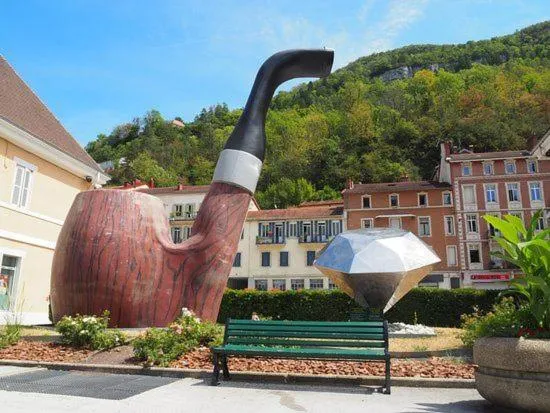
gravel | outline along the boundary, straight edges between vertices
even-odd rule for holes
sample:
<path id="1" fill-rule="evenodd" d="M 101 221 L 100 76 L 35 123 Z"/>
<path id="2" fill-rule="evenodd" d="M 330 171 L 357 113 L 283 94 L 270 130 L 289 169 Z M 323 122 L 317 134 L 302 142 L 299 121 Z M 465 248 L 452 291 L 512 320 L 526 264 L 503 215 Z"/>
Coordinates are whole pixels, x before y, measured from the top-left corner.
<path id="1" fill-rule="evenodd" d="M 413 325 L 397 322 L 399 323 L 390 323 L 388 327 L 389 335 L 391 337 L 421 337 L 436 336 L 436 332 L 434 328 L 430 327 L 420 324 Z"/>

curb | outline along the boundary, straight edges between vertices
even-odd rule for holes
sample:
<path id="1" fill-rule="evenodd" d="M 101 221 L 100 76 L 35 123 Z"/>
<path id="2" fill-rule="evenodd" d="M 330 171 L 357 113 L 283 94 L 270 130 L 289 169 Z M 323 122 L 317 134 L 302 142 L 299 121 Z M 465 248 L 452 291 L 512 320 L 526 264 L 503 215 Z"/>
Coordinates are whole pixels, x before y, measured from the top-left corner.
<path id="1" fill-rule="evenodd" d="M 115 374 L 131 374 L 178 378 L 190 378 L 210 380 L 212 374 L 210 370 L 201 370 L 174 368 L 113 365 L 103 364 L 89 364 L 11 360 L 0 359 L 0 366 L 39 367 L 55 370 L 65 370 L 88 371 Z M 383 385 L 384 377 L 370 376 L 318 375 L 290 373 L 236 372 L 232 372 L 231 376 L 234 381 L 251 381 L 271 383 L 292 383 L 326 385 L 341 385 L 356 386 L 360 385 L 379 386 Z M 405 387 L 450 388 L 475 388 L 475 379 L 450 379 L 407 377 L 391 377 L 392 386 Z"/>

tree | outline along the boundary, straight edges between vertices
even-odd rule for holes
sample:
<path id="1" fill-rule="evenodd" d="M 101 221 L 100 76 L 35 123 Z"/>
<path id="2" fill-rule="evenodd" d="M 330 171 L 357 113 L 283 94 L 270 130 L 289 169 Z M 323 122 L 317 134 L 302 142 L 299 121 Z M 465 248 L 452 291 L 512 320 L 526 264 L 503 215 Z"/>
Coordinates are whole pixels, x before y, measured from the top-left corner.
<path id="1" fill-rule="evenodd" d="M 156 185 L 161 187 L 166 186 L 176 185 L 178 182 L 177 176 L 170 171 L 168 171 L 161 167 L 147 152 L 142 152 L 135 160 L 131 162 L 130 166 L 135 175 L 135 177 L 143 181 L 149 181 L 151 178 L 155 180 Z"/>

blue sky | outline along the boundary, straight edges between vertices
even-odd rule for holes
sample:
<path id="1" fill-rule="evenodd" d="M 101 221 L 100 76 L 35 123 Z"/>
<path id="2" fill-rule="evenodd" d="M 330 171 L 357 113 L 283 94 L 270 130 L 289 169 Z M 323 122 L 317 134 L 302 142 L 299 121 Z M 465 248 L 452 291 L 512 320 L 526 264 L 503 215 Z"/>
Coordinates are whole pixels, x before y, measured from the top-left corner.
<path id="1" fill-rule="evenodd" d="M 0 13 L 0 51 L 83 146 L 99 133 L 109 133 L 114 126 L 142 115 L 149 109 L 159 109 L 166 119 L 178 116 L 190 121 L 204 107 L 223 102 L 234 108 L 244 104 L 257 69 L 266 57 L 281 49 L 301 47 L 329 47 L 335 49 L 335 66 L 340 67 L 363 55 L 416 43 L 457 43 L 507 34 L 530 24 L 550 19 L 550 1 L 520 0 L 352 0 L 210 1 L 43 0 L 31 1 L 3 0 Z"/>

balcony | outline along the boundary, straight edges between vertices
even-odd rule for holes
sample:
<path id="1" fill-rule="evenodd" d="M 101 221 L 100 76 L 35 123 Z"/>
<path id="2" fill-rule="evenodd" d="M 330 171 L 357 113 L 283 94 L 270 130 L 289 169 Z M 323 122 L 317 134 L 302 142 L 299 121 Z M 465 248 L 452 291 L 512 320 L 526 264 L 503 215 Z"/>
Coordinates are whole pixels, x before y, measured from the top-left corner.
<path id="1" fill-rule="evenodd" d="M 192 220 L 196 218 L 197 214 L 197 212 L 171 212 L 169 216 L 169 220 L 171 221 L 184 220 Z"/>
<path id="2" fill-rule="evenodd" d="M 323 234 L 322 235 L 318 234 L 316 235 L 303 235 L 298 238 L 299 243 L 325 243 L 329 241 L 329 240 L 333 238 Z"/>
<path id="3" fill-rule="evenodd" d="M 264 237 L 260 236 L 256 236 L 256 244 L 259 245 L 277 244 L 279 245 L 286 244 L 286 239 L 282 236 L 268 236 Z"/>

